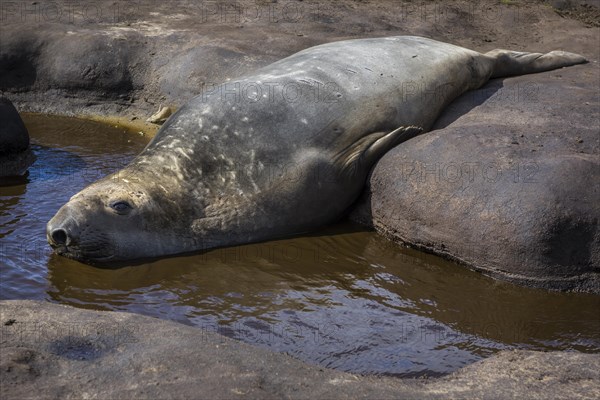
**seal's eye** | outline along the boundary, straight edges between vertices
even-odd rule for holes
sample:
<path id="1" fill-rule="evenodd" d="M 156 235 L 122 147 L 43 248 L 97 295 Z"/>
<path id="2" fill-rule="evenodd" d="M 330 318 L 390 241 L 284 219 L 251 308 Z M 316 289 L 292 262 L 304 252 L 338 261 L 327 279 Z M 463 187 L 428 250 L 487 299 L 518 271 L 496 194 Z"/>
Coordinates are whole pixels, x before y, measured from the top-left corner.
<path id="1" fill-rule="evenodd" d="M 117 201 L 110 204 L 110 207 L 118 213 L 121 214 L 127 213 L 128 211 L 132 209 L 132 207 L 128 202 L 124 201 Z"/>

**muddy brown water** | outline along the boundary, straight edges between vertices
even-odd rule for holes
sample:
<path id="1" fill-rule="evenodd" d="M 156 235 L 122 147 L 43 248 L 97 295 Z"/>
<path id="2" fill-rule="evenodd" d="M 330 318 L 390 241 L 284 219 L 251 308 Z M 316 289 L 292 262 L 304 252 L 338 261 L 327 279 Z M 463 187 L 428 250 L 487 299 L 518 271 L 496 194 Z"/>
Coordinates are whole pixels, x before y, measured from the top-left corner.
<path id="1" fill-rule="evenodd" d="M 506 348 L 600 352 L 600 296 L 534 290 L 496 281 L 431 255 L 405 249 L 355 225 L 345 223 L 327 228 L 312 235 L 211 251 L 196 255 L 175 257 L 112 270 L 91 267 L 53 254 L 45 240 L 45 224 L 64 202 L 86 185 L 119 168 L 133 158 L 148 142 L 144 137 L 124 129 L 78 119 L 25 114 L 37 159 L 25 181 L 3 181 L 0 190 L 0 299 L 37 299 L 91 309 L 128 311 L 181 322 L 297 357 L 301 360 L 351 372 L 407 376 L 440 376 Z"/>

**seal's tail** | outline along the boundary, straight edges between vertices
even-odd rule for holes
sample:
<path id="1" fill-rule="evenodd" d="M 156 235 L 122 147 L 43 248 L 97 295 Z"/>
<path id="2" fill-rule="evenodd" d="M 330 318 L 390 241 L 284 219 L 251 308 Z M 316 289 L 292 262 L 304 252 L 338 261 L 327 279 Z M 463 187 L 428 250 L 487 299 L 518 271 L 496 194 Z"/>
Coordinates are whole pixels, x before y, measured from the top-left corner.
<path id="1" fill-rule="evenodd" d="M 552 51 L 546 54 L 536 53 L 519 52 L 499 49 L 495 49 L 485 54 L 495 60 L 495 62 L 491 78 L 495 78 L 541 72 L 588 62 L 585 58 L 577 54 L 561 51 Z"/>

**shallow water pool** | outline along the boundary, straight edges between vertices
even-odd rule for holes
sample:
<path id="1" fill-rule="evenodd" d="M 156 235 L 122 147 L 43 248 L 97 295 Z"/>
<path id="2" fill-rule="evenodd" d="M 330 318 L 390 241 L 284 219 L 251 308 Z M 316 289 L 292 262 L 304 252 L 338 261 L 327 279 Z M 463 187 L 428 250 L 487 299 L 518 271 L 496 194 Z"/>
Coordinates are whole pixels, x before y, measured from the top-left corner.
<path id="1" fill-rule="evenodd" d="M 95 268 L 53 254 L 45 239 L 45 224 L 70 197 L 91 182 L 126 165 L 148 142 L 144 137 L 124 129 L 78 119 L 28 114 L 24 116 L 37 158 L 26 180 L 1 181 L 0 190 L 0 299 L 38 299 L 91 309 L 128 311 L 177 321 L 274 350 L 288 353 L 304 361 L 351 372 L 407 376 L 436 376 L 447 373 L 506 348 L 600 352 L 600 295 L 545 292 L 496 281 L 431 255 L 405 249 L 351 223 L 335 225 L 309 236 L 209 251 L 199 255 L 176 257 L 113 270 Z"/>

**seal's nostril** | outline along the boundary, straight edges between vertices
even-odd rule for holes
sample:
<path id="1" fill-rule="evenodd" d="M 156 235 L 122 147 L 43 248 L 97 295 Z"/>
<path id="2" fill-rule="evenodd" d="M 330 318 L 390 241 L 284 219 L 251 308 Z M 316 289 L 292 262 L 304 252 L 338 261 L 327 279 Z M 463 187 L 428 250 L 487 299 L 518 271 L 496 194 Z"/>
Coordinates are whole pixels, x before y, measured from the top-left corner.
<path id="1" fill-rule="evenodd" d="M 56 229 L 52 232 L 51 236 L 53 241 L 57 244 L 63 245 L 67 244 L 67 241 L 68 237 L 66 231 L 63 229 Z"/>

